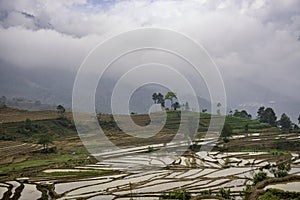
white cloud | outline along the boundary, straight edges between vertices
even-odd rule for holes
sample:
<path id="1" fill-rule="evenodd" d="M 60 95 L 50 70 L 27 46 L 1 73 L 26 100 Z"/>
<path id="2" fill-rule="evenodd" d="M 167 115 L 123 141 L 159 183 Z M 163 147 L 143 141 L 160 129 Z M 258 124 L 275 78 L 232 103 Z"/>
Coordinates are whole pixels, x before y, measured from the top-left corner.
<path id="1" fill-rule="evenodd" d="M 36 30 L 25 29 L 20 26 L 12 27 L 6 29 L 0 28 L 0 38 L 1 48 L 0 59 L 20 67 L 32 68 L 39 67 L 58 68 L 62 67 L 73 70 L 78 68 L 85 56 L 95 45 L 101 41 L 98 36 L 92 36 L 80 38 L 81 39 L 59 33 L 53 30 L 48 30 L 42 29 L 35 31 Z"/>
<path id="2" fill-rule="evenodd" d="M 186 1 L 156 0 L 158 1 L 142 0 L 117 1 L 104 9 L 101 5 L 91 4 L 83 0 L 71 1 L 49 0 L 45 1 L 27 0 L 0 1 L 1 20 L 0 22 L 4 28 L 0 28 L 0 42 L 1 46 L 0 59 L 13 63 L 21 67 L 62 67 L 76 69 L 86 54 L 94 45 L 115 34 L 135 28 L 149 26 L 168 28 L 182 32 L 190 36 L 205 46 L 218 65 L 226 80 L 246 80 L 264 86 L 271 90 L 300 101 L 300 96 L 296 93 L 300 87 L 299 78 L 300 42 L 296 40 L 300 34 L 300 0 L 259 0 L 253 1 L 247 0 L 221 1 L 217 0 L 203 1 L 190 0 Z M 25 16 L 22 12 L 33 15 L 34 19 Z"/>

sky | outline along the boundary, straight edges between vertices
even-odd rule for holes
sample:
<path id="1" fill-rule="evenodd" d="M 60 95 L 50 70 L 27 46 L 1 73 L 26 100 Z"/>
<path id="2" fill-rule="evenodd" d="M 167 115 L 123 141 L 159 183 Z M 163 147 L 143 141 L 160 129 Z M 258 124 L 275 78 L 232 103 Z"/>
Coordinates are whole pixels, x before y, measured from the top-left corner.
<path id="1" fill-rule="evenodd" d="M 108 38 L 123 32 L 142 27 L 154 27 L 171 29 L 187 35 L 202 45 L 208 52 L 218 67 L 224 80 L 228 100 L 229 108 L 246 109 L 256 108 L 261 105 L 277 107 L 280 115 L 284 109 L 283 103 L 292 107 L 290 114 L 295 118 L 300 111 L 300 80 L 300 0 L 159 0 L 116 0 L 112 1 L 98 0 L 13 0 L 0 0 L 0 60 L 4 63 L 8 63 L 23 69 L 45 68 L 53 70 L 60 69 L 76 71 L 85 57 L 91 49 Z"/>

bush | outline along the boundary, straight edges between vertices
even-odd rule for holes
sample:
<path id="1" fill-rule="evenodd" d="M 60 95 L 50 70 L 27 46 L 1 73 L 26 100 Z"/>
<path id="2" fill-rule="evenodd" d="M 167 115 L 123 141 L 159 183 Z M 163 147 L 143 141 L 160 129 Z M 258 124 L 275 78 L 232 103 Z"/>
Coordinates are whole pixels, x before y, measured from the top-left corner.
<path id="1" fill-rule="evenodd" d="M 280 197 L 278 197 L 271 193 L 270 192 L 266 192 L 266 193 L 258 198 L 258 200 L 281 200 Z"/>
<path id="2" fill-rule="evenodd" d="M 16 132 L 22 134 L 26 136 L 31 136 L 35 133 L 37 133 L 41 132 L 42 128 L 42 127 L 38 125 L 33 123 L 30 119 L 26 119 L 24 123 L 25 124 L 20 125 L 17 130 Z"/>
<path id="3" fill-rule="evenodd" d="M 230 189 L 227 190 L 223 188 L 220 188 L 218 193 L 217 196 L 219 196 L 223 198 L 228 199 L 230 198 L 230 193 L 231 193 Z"/>
<path id="4" fill-rule="evenodd" d="M 1 134 L 0 136 L 0 140 L 4 140 L 8 141 L 13 140 L 11 141 L 16 140 L 16 137 L 9 134 Z"/>
<path id="5" fill-rule="evenodd" d="M 191 194 L 186 190 L 176 190 L 176 191 L 168 193 L 167 195 L 167 193 L 163 193 L 160 197 L 160 199 L 170 199 L 185 200 L 190 200 L 191 198 Z"/>
<path id="6" fill-rule="evenodd" d="M 154 148 L 152 146 L 148 146 L 148 148 L 147 152 L 149 153 L 154 151 Z"/>
<path id="7" fill-rule="evenodd" d="M 211 195 L 212 193 L 213 192 L 209 189 L 207 190 L 201 191 L 200 194 L 203 195 Z"/>
<path id="8" fill-rule="evenodd" d="M 268 189 L 266 193 L 258 198 L 258 200 L 283 200 L 281 199 L 290 200 L 299 200 L 300 194 L 300 192 L 290 192 L 277 189 L 271 189 L 273 188 L 269 189 Z"/>
<path id="9" fill-rule="evenodd" d="M 57 153 L 57 147 L 55 146 L 53 147 L 51 147 L 46 149 L 42 149 L 41 152 L 42 153 Z"/>
<path id="10" fill-rule="evenodd" d="M 253 176 L 253 184 L 255 185 L 260 182 L 268 178 L 267 173 L 262 171 L 260 172 L 259 172 Z"/>
<path id="11" fill-rule="evenodd" d="M 291 169 L 291 168 L 290 164 L 281 163 L 277 165 L 277 170 L 275 167 L 275 169 L 273 168 L 270 170 L 274 175 L 276 178 L 284 177 L 288 175 L 288 171 L 292 170 Z"/>
<path id="12" fill-rule="evenodd" d="M 223 141 L 224 143 L 228 143 L 230 141 L 228 137 L 223 137 Z"/>
<path id="13" fill-rule="evenodd" d="M 243 190 L 241 194 L 244 194 L 242 195 L 246 198 L 243 199 L 248 199 L 251 193 L 253 186 L 249 184 L 246 184 L 246 188 L 244 189 Z"/>

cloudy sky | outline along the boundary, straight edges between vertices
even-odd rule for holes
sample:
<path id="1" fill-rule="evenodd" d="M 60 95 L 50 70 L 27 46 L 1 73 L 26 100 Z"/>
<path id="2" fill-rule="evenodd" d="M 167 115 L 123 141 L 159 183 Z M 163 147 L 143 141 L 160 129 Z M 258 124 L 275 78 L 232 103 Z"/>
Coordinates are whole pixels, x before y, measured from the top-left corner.
<path id="1" fill-rule="evenodd" d="M 110 37 L 122 32 L 142 27 L 157 27 L 170 29 L 184 33 L 203 45 L 218 66 L 224 79 L 228 99 L 229 107 L 250 109 L 259 105 L 272 106 L 277 109 L 280 115 L 285 108 L 291 107 L 288 112 L 294 117 L 300 113 L 300 80 L 300 0 L 294 0 L 155 0 L 115 0 L 111 1 L 101 0 L 13 0 L 0 0 L 0 61 L 24 69 L 44 68 L 53 70 L 60 69 L 76 71 L 87 53 L 99 43 Z"/>

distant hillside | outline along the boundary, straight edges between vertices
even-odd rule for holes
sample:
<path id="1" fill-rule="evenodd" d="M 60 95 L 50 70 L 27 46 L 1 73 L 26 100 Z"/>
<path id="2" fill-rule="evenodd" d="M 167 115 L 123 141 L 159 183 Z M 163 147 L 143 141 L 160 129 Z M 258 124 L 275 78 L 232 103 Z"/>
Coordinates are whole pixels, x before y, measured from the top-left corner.
<path id="1" fill-rule="evenodd" d="M 78 138 L 78 135 L 72 119 L 72 113 L 65 113 L 66 118 L 59 118 L 57 111 L 27 111 L 9 108 L 0 108 L 0 115 L 1 122 L 0 131 L 0 139 L 5 140 L 13 140 L 34 142 L 38 136 L 44 133 L 53 135 L 56 139 L 63 140 L 65 135 Z M 231 126 L 233 133 L 228 144 L 231 150 L 256 149 L 263 149 L 267 148 L 274 149 L 279 148 L 283 150 L 287 148 L 293 149 L 298 148 L 299 143 L 292 144 L 298 138 L 298 132 L 294 130 L 290 133 L 286 131 L 255 120 L 230 116 L 226 116 L 226 124 Z M 171 142 L 178 130 L 181 122 L 180 111 L 168 111 L 166 123 L 159 132 L 152 136 L 144 138 L 135 137 L 122 131 L 115 121 L 111 114 L 98 114 L 99 124 L 104 132 L 111 142 L 118 146 L 130 147 L 166 143 Z M 211 119 L 220 117 L 221 116 L 205 113 L 199 113 L 200 119 L 197 133 L 194 136 L 196 140 L 202 140 L 206 134 Z M 134 122 L 140 126 L 145 126 L 149 124 L 150 120 L 149 116 L 145 114 L 135 114 L 131 116 Z M 288 140 L 283 138 L 279 140 L 275 139 L 283 135 L 289 136 Z M 29 124 L 31 128 L 29 132 L 23 128 Z M 248 131 L 244 130 L 246 125 L 248 125 Z M 196 113 L 190 113 L 192 118 Z M 30 119 L 29 123 L 24 120 Z M 286 143 L 290 146 L 285 146 Z M 222 143 L 221 139 L 218 140 Z"/>
<path id="2" fill-rule="evenodd" d="M 41 69 L 37 68 L 29 69 L 23 69 L 8 65 L 8 64 L 0 60 L 0 97 L 5 96 L 11 100 L 6 104 L 12 107 L 29 110 L 50 110 L 55 109 L 56 105 L 63 104 L 65 108 L 71 108 L 72 104 L 72 95 L 73 85 L 76 74 L 70 71 L 58 69 Z M 129 106 L 130 112 L 141 113 L 148 113 L 149 109 L 153 104 L 152 95 L 155 92 L 160 92 L 165 93 L 169 91 L 162 87 L 157 87 L 145 86 L 138 89 L 131 97 Z M 106 113 L 111 113 L 111 98 L 113 90 L 117 80 L 111 77 L 101 78 L 95 95 L 96 99 L 96 106 L 97 112 Z M 202 97 L 197 97 L 201 108 L 210 111 L 210 102 Z"/>
<path id="3" fill-rule="evenodd" d="M 16 108 L 23 110 L 37 111 L 52 110 L 56 110 L 57 105 L 53 104 L 44 104 L 39 101 L 27 100 L 23 98 L 15 98 L 11 99 L 7 99 L 5 103 L 5 105 L 9 107 Z"/>
<path id="4" fill-rule="evenodd" d="M 24 121 L 27 119 L 33 120 L 37 120 L 54 119 L 59 117 L 58 112 L 53 110 L 39 111 L 31 111 L 23 110 L 12 108 L 7 107 L 4 107 L 0 108 L 0 122 L 2 123 L 19 122 Z M 65 114 L 67 117 L 71 117 L 71 113 L 67 113 Z"/>

